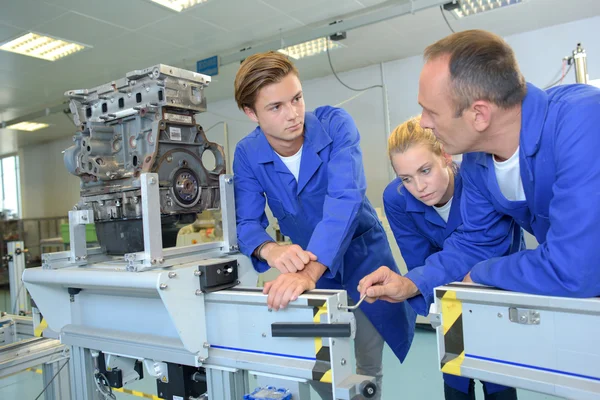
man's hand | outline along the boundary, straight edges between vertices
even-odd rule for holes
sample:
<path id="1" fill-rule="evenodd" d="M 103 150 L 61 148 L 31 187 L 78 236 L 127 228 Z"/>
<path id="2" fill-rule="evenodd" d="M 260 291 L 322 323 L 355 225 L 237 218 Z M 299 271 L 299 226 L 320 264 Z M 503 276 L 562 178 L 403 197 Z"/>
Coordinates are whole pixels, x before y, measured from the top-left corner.
<path id="1" fill-rule="evenodd" d="M 326 270 L 325 266 L 317 262 L 310 262 L 303 271 L 295 273 L 281 274 L 275 280 L 266 283 L 263 290 L 263 294 L 268 294 L 267 303 L 269 308 L 277 311 L 286 307 L 290 301 L 295 301 L 300 295 L 306 291 L 315 289 L 316 283 Z"/>
<path id="2" fill-rule="evenodd" d="M 463 280 L 463 282 L 468 283 L 474 283 L 471 278 L 470 275 L 470 271 L 465 277 Z"/>
<path id="3" fill-rule="evenodd" d="M 379 269 L 363 278 L 359 283 L 358 290 L 362 295 L 367 294 L 366 302 L 372 303 L 379 299 L 394 303 L 400 302 L 419 294 L 419 290 L 411 280 L 400 275 L 392 271 L 386 266 L 379 267 Z"/>
<path id="4" fill-rule="evenodd" d="M 300 246 L 294 244 L 290 245 L 281 245 L 274 242 L 266 245 L 261 249 L 261 257 L 266 260 L 269 266 L 278 269 L 283 274 L 288 273 L 292 273 L 303 270 L 309 262 L 318 260 L 317 258 L 312 252 L 303 250 Z"/>

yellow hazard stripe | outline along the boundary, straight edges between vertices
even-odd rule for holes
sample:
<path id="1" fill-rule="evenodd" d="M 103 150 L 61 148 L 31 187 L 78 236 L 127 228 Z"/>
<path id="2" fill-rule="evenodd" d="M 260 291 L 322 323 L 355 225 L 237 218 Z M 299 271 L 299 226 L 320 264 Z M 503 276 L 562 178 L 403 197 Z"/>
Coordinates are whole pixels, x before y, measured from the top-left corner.
<path id="1" fill-rule="evenodd" d="M 45 319 L 42 319 L 40 323 L 34 330 L 34 336 L 39 337 L 41 337 L 43 332 L 48 326 L 48 325 Z"/>
<path id="2" fill-rule="evenodd" d="M 148 394 L 138 391 L 122 388 L 112 388 L 113 391 L 127 394 L 138 397 L 146 398 L 154 400 L 163 400 L 163 399 L 155 395 Z"/>
<path id="3" fill-rule="evenodd" d="M 41 374 L 44 372 L 41 369 L 27 368 L 26 371 L 33 372 L 37 374 Z"/>
<path id="4" fill-rule="evenodd" d="M 437 296 L 441 302 L 442 324 L 444 339 L 444 354 L 441 361 L 441 368 L 442 372 L 454 375 L 461 376 L 461 366 L 465 357 L 462 317 L 463 312 L 461 300 L 457 298 L 456 291 L 450 290 L 443 291 L 439 290 Z"/>
<path id="5" fill-rule="evenodd" d="M 462 314 L 462 302 L 456 298 L 456 291 L 447 291 L 444 295 L 441 300 L 442 311 L 443 329 L 444 336 L 448 331 Z"/>
<path id="6" fill-rule="evenodd" d="M 321 382 L 328 383 L 332 383 L 332 372 L 330 368 L 323 372 L 324 370 L 318 371 L 317 365 L 324 362 L 323 357 L 327 356 L 327 363 L 329 358 L 329 349 L 327 346 L 323 346 L 323 341 L 321 337 L 317 337 L 314 339 L 315 351 L 315 357 L 317 361 L 313 370 L 313 378 Z M 323 304 L 315 308 L 315 312 L 313 312 L 313 323 L 320 323 L 321 317 L 324 313 L 326 315 L 328 311 L 327 308 L 327 303 L 323 301 Z M 320 364 L 319 367 L 323 367 Z"/>

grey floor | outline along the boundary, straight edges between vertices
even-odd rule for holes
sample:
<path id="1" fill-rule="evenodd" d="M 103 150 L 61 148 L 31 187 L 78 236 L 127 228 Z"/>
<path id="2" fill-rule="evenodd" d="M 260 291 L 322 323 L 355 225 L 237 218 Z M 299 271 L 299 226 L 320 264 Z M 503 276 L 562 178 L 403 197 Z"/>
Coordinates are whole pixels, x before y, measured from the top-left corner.
<path id="1" fill-rule="evenodd" d="M 410 352 L 404 364 L 400 363 L 387 346 L 384 353 L 384 369 L 383 400 L 443 399 L 443 387 L 441 375 L 437 368 L 437 354 L 435 336 L 433 332 L 418 330 Z M 41 375 L 33 371 L 26 371 L 0 380 L 0 400 L 7 400 L 34 400 L 43 388 Z M 146 394 L 155 395 L 156 389 L 155 380 L 145 379 L 126 387 L 131 390 L 136 390 Z M 519 390 L 519 400 L 549 400 L 558 398 L 522 390 Z M 0 289 L 0 310 L 8 310 L 10 299 L 8 292 Z M 122 393 L 116 393 L 118 400 L 129 400 L 145 398 Z M 477 384 L 477 398 L 483 400 L 483 394 L 480 384 Z"/>

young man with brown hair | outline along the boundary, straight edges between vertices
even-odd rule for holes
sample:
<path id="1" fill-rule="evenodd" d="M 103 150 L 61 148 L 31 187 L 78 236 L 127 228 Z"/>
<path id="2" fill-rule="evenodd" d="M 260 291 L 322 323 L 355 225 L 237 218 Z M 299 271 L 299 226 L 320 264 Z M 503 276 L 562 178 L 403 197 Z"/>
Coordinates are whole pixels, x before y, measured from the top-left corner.
<path id="1" fill-rule="evenodd" d="M 233 164 L 235 187 L 238 241 L 242 252 L 250 257 L 257 271 L 264 272 L 271 266 L 283 273 L 275 280 L 266 284 L 264 290 L 268 295 L 268 306 L 274 310 L 283 308 L 305 291 L 315 289 L 345 289 L 355 303 L 360 299 L 356 287 L 360 279 L 383 264 L 398 272 L 383 228 L 366 195 L 366 181 L 363 168 L 359 132 L 350 115 L 341 109 L 327 106 L 321 107 L 312 112 L 305 112 L 302 88 L 296 67 L 281 53 L 269 52 L 254 55 L 246 59 L 239 69 L 235 81 L 235 97 L 239 108 L 259 126 L 237 144 Z M 363 304 L 356 313 L 357 329 L 355 343 L 357 373 L 376 377 L 381 388 L 383 343 L 384 339 L 402 362 L 409 349 L 414 333 L 415 314 L 406 304 Z M 268 225 L 264 207 L 267 202 L 284 235 L 292 239 L 293 245 L 277 244 L 265 231 Z"/>

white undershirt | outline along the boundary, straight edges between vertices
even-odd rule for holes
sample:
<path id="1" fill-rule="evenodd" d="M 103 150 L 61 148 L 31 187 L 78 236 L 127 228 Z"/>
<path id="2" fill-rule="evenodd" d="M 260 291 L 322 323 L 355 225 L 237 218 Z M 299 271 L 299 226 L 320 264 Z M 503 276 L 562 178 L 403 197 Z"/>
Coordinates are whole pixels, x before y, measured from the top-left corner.
<path id="1" fill-rule="evenodd" d="M 449 217 L 449 216 L 451 209 L 452 201 L 453 197 L 444 205 L 440 207 L 434 206 L 433 207 L 434 209 L 447 224 Z"/>
<path id="2" fill-rule="evenodd" d="M 297 153 L 291 156 L 287 157 L 282 156 L 276 153 L 287 167 L 293 175 L 297 182 L 299 177 L 299 172 L 301 160 L 303 146 L 302 145 Z"/>
<path id="3" fill-rule="evenodd" d="M 514 201 L 522 201 L 526 200 L 523 188 L 522 180 L 520 175 L 519 154 L 519 147 L 516 151 L 508 160 L 499 163 L 493 156 L 495 172 L 500 190 L 507 200 Z"/>

